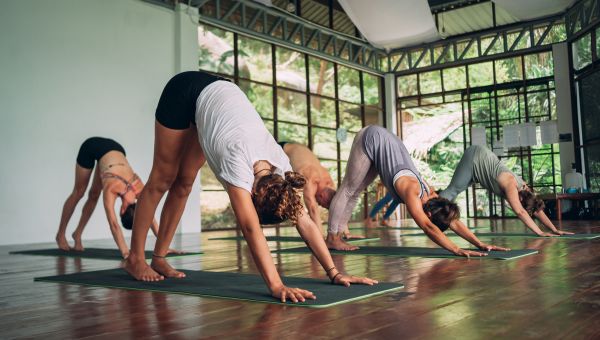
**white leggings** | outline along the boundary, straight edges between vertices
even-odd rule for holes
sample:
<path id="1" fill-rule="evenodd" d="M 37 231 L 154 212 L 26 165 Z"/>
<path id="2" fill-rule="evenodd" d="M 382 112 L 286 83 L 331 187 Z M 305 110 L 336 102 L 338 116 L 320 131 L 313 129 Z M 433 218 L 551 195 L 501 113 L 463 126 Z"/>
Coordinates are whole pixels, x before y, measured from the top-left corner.
<path id="1" fill-rule="evenodd" d="M 371 161 L 365 152 L 363 136 L 365 131 L 364 127 L 356 136 L 353 142 L 344 177 L 342 183 L 332 201 L 329 208 L 328 233 L 337 233 L 342 232 L 346 229 L 353 210 L 363 190 L 376 178 L 378 174 Z"/>

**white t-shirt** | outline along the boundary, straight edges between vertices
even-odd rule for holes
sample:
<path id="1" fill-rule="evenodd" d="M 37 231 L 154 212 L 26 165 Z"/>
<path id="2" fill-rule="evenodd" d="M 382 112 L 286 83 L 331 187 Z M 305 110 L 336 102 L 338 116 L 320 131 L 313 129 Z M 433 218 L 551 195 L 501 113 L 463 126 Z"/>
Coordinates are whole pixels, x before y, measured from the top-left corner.
<path id="1" fill-rule="evenodd" d="M 284 176 L 284 172 L 292 170 L 289 160 L 283 151 L 266 128 L 259 115 L 246 96 L 237 85 L 228 81 L 216 81 L 205 88 L 200 94 L 196 103 L 196 111 L 195 115 L 199 139 L 209 166 L 224 187 L 226 183 L 246 190 L 251 193 L 254 180 L 253 167 L 254 163 L 261 160 L 267 161 L 276 168 L 274 173 Z"/>

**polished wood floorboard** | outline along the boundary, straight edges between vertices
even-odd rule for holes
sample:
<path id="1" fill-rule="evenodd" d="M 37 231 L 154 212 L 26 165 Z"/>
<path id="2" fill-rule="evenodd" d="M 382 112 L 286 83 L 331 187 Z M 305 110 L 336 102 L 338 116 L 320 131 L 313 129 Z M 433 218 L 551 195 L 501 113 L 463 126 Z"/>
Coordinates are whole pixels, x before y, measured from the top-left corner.
<path id="1" fill-rule="evenodd" d="M 511 261 L 382 257 L 372 256 L 334 256 L 337 267 L 355 275 L 366 275 L 382 281 L 404 282 L 406 288 L 401 291 L 325 309 L 312 309 L 169 294 L 33 282 L 34 277 L 113 268 L 119 265 L 118 261 L 19 255 L 8 255 L 8 251 L 49 247 L 53 244 L 0 247 L 0 338 L 91 339 L 195 339 L 199 338 L 318 339 L 340 338 L 349 339 L 449 339 L 526 339 L 600 339 L 600 240 L 569 240 L 496 238 L 493 243 L 510 247 L 539 249 L 540 254 Z M 177 235 L 173 247 L 191 251 L 202 250 L 204 255 L 170 260 L 176 267 L 184 269 L 257 273 L 245 242 L 208 240 L 213 237 L 234 236 L 235 230 Z M 324 278 L 324 271 L 310 255 L 299 254 L 273 255 L 278 269 L 283 275 Z M 364 245 L 435 246 L 425 237 L 401 237 L 405 233 L 419 232 L 412 230 L 368 230 L 366 235 L 381 238 Z M 469 223 L 489 227 L 478 231 L 513 232 L 524 231 L 517 220 L 476 220 Z M 563 229 L 580 232 L 600 232 L 600 221 L 562 221 Z M 297 235 L 295 228 L 264 229 L 266 235 Z M 87 247 L 115 247 L 111 239 L 85 242 Z M 298 246 L 299 244 L 268 242 L 272 249 Z"/>

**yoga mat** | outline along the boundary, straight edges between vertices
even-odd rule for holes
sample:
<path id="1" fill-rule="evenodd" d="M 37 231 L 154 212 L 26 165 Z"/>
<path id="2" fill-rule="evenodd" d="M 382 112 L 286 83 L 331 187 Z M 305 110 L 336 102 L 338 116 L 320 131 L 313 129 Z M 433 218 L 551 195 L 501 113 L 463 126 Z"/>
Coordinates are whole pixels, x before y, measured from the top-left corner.
<path id="1" fill-rule="evenodd" d="M 168 279 L 157 282 L 147 282 L 137 281 L 130 276 L 122 269 L 110 269 L 55 276 L 35 278 L 35 281 L 75 284 L 100 287 L 182 294 L 198 296 L 278 304 L 284 304 L 271 296 L 262 278 L 257 275 L 236 273 L 184 270 L 180 270 L 186 273 L 186 278 L 180 279 Z M 289 305 L 318 308 L 328 307 L 374 296 L 401 289 L 404 285 L 397 283 L 381 283 L 372 286 L 353 284 L 349 287 L 333 285 L 327 280 L 296 277 L 282 277 L 283 282 L 290 287 L 297 287 L 311 291 L 316 295 L 317 299 L 298 303 L 286 302 Z"/>
<path id="2" fill-rule="evenodd" d="M 418 230 L 422 231 L 423 230 L 419 227 L 391 227 L 380 226 L 371 228 L 365 227 L 351 227 L 347 229 L 352 230 L 368 230 L 372 229 L 381 230 Z M 475 227 L 467 227 L 472 230 L 475 229 L 479 229 L 488 228 L 490 227 L 482 226 L 479 226 Z"/>
<path id="3" fill-rule="evenodd" d="M 539 236 L 535 234 L 531 233 L 475 233 L 476 236 L 481 237 L 517 237 L 540 238 L 549 238 L 547 237 Z M 573 239 L 578 240 L 589 239 L 593 239 L 600 238 L 600 233 L 590 233 L 588 234 L 579 234 L 555 236 L 551 237 L 553 239 Z"/>
<path id="4" fill-rule="evenodd" d="M 301 237 L 287 236 L 267 236 L 266 239 L 267 241 L 288 242 L 305 242 Z M 344 241 L 348 242 L 371 241 L 379 240 L 380 238 L 376 237 L 372 238 L 368 238 L 360 238 L 344 239 Z M 241 241 L 245 240 L 243 236 L 228 237 L 210 238 L 208 240 L 232 240 Z"/>
<path id="5" fill-rule="evenodd" d="M 49 249 L 28 250 L 22 251 L 14 251 L 9 253 L 12 254 L 36 255 L 47 256 L 57 256 L 72 257 L 96 259 L 115 260 L 123 260 L 121 253 L 118 249 L 92 248 L 87 248 L 83 251 L 66 251 L 56 248 L 51 248 Z M 186 256 L 200 255 L 203 252 L 187 252 L 183 254 L 168 254 L 166 258 L 174 258 Z M 145 254 L 146 259 L 150 259 L 152 256 L 152 251 L 146 251 Z"/>
<path id="6" fill-rule="evenodd" d="M 378 255 L 389 256 L 412 257 L 443 258 L 466 258 L 464 257 L 455 255 L 444 249 L 440 248 L 410 247 L 392 247 L 370 246 L 364 246 L 357 250 L 351 251 L 344 251 L 330 250 L 331 254 L 356 255 Z M 504 252 L 500 251 L 494 251 L 488 252 L 488 256 L 478 257 L 471 257 L 471 259 L 487 259 L 510 260 L 529 255 L 537 254 L 538 250 L 525 249 L 520 250 L 512 250 Z M 311 253 L 307 247 L 299 247 L 272 251 L 278 253 Z M 476 249 L 470 249 L 476 251 Z"/>

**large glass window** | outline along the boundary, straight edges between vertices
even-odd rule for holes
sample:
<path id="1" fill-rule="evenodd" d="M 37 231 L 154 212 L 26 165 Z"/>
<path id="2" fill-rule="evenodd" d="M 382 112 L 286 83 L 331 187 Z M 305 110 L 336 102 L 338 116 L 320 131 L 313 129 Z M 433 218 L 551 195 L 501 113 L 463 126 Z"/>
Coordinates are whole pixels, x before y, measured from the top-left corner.
<path id="1" fill-rule="evenodd" d="M 449 183 L 466 147 L 471 146 L 471 131 L 475 128 L 483 128 L 485 132 L 485 142 L 488 147 L 495 150 L 510 169 L 520 176 L 538 192 L 560 192 L 561 181 L 557 143 L 505 149 L 503 142 L 503 127 L 507 125 L 556 119 L 556 110 L 553 74 L 553 62 L 551 52 L 542 52 L 426 72 L 398 77 L 398 106 L 403 140 L 417 167 L 425 179 L 436 188 L 445 188 Z M 479 185 L 475 185 L 458 197 L 457 202 L 469 217 L 514 216 L 503 200 L 495 196 Z M 443 87 L 438 84 L 441 80 Z"/>
<path id="2" fill-rule="evenodd" d="M 263 120 L 266 127 L 277 140 L 301 143 L 310 147 L 330 174 L 335 183 L 339 183 L 343 177 L 348 156 L 353 139 L 364 123 L 383 125 L 382 78 L 328 61 L 240 35 L 207 26 L 201 26 L 200 31 L 211 39 L 200 40 L 201 55 L 207 60 L 200 60 L 200 69 L 232 78 L 244 92 Z M 201 212 L 203 228 L 235 227 L 235 220 L 226 192 L 206 164 L 201 170 Z M 353 214 L 353 218 L 364 218 L 366 204 L 361 200 Z M 339 127 L 347 130 L 347 139 L 341 143 L 337 140 L 336 131 Z M 213 52 L 218 46 L 220 53 Z M 238 69 L 234 68 L 236 57 Z M 233 47 L 237 45 L 237 52 Z"/>

